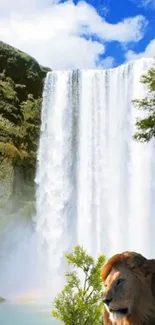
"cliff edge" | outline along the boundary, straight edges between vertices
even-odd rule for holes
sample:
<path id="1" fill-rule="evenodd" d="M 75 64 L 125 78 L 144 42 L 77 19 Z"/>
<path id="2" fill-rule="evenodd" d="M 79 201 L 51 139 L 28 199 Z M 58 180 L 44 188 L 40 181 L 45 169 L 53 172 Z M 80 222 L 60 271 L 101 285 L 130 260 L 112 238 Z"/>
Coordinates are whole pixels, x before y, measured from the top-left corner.
<path id="1" fill-rule="evenodd" d="M 8 207 L 8 203 L 14 197 L 18 198 L 19 205 L 27 200 L 33 200 L 34 192 L 34 181 L 36 165 L 36 155 L 40 131 L 40 119 L 43 85 L 46 74 L 50 69 L 40 66 L 36 60 L 30 56 L 0 41 L 0 208 L 4 208 Z"/>

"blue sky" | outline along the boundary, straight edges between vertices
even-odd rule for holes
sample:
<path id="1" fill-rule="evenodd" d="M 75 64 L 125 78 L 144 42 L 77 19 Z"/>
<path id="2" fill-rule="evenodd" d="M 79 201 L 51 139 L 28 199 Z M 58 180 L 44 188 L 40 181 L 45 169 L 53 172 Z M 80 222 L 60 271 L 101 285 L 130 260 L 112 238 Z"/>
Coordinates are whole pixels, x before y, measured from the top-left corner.
<path id="1" fill-rule="evenodd" d="M 106 18 L 108 22 L 112 23 L 116 23 L 125 18 L 132 17 L 138 15 L 142 15 L 147 18 L 148 24 L 144 32 L 143 37 L 140 41 L 136 43 L 132 43 L 132 42 L 127 45 L 127 48 L 134 51 L 138 54 L 139 53 L 143 53 L 150 42 L 152 40 L 155 38 L 155 1 L 127 0 L 108 0 L 104 3 L 107 5 L 107 13 Z M 125 52 L 120 44 L 110 43 L 107 49 L 107 55 L 113 55 L 115 52 L 116 65 L 121 64 L 124 59 L 124 52 Z M 93 5 L 100 11 L 100 8 L 102 1 L 97 1 L 93 0 L 89 2 Z M 154 54 L 155 56 L 155 51 Z"/>
<path id="2" fill-rule="evenodd" d="M 117 66 L 130 60 L 142 57 L 151 57 L 155 56 L 155 0 L 94 0 L 80 1 L 76 0 L 72 1 L 46 0 L 0 0 L 0 39 L 32 55 L 42 64 L 55 69 L 100 68 L 109 68 Z"/>

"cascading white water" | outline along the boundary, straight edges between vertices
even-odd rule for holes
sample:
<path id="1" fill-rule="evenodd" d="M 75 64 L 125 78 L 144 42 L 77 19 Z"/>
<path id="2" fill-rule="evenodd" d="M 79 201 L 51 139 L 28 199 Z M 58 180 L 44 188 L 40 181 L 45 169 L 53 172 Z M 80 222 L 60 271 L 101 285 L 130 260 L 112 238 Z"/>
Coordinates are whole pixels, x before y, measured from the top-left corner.
<path id="1" fill-rule="evenodd" d="M 153 141 L 148 144 L 139 144 L 131 139 L 135 130 L 135 119 L 138 113 L 131 101 L 136 98 L 145 97 L 146 89 L 140 82 L 140 77 L 152 64 L 152 59 L 141 59 L 111 70 L 97 70 L 57 71 L 48 73 L 45 83 L 43 99 L 41 137 L 38 155 L 38 166 L 36 179 L 37 187 L 37 215 L 36 220 L 37 230 L 47 250 L 50 267 L 56 275 L 62 264 L 62 255 L 77 243 L 82 244 L 88 252 L 94 255 L 101 253 L 108 255 L 128 249 L 138 251 L 149 257 L 154 257 L 154 239 L 153 231 L 155 224 L 153 219 L 155 211 L 154 195 L 155 191 L 155 150 Z"/>

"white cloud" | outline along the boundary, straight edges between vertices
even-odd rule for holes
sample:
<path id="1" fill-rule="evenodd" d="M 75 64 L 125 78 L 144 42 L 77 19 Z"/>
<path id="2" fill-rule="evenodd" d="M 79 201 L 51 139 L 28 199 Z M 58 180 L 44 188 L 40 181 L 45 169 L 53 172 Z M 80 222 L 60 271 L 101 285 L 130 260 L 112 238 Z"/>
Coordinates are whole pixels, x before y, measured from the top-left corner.
<path id="1" fill-rule="evenodd" d="M 99 63 L 98 68 L 102 68 L 107 69 L 112 68 L 114 65 L 115 61 L 114 57 L 108 56 L 106 58 L 101 60 Z"/>
<path id="2" fill-rule="evenodd" d="M 130 50 L 126 52 L 125 57 L 127 61 L 135 59 L 138 59 L 143 57 L 150 58 L 155 57 L 155 39 L 153 39 L 147 46 L 144 52 L 139 53 L 133 52 L 135 51 Z"/>
<path id="3" fill-rule="evenodd" d="M 0 0 L 0 15 L 4 14 L 7 15 L 14 12 L 24 12 L 26 13 L 37 9 L 38 1 L 39 0 L 26 0 L 28 1 L 22 0 Z"/>
<path id="4" fill-rule="evenodd" d="M 105 42 L 113 41 L 117 41 L 121 43 L 133 42 L 137 42 L 142 39 L 147 22 L 143 16 L 138 16 L 126 19 L 115 24 L 110 24 L 99 15 L 94 8 L 85 2 L 81 2 L 76 5 L 71 1 L 54 4 L 49 8 L 41 9 L 37 0 L 22 0 L 22 7 L 20 0 L 7 0 L 6 10 L 9 2 L 14 1 L 14 9 L 11 9 L 12 14 L 1 17 L 0 24 L 0 39 L 32 55 L 42 64 L 57 69 L 94 68 L 99 60 L 99 56 L 105 53 Z M 114 59 L 110 57 L 103 60 L 103 64 L 110 65 L 113 63 Z M 27 4 L 27 15 L 21 11 Z M 3 0 L 0 0 L 0 10 L 5 5 Z M 97 36 L 98 41 L 91 40 L 92 35 Z M 88 36 L 86 39 L 83 35 Z M 36 10 L 37 5 L 39 9 Z"/>
<path id="5" fill-rule="evenodd" d="M 110 24 L 105 21 L 102 22 L 102 25 L 101 23 L 95 26 L 93 26 L 99 36 L 105 40 L 110 41 L 117 40 L 115 41 L 124 42 L 136 42 L 142 39 L 147 22 L 143 16 L 140 15 L 133 18 L 128 18 L 123 21 L 116 24 Z"/>
<path id="6" fill-rule="evenodd" d="M 140 7 L 144 7 L 145 9 L 151 7 L 151 8 L 155 8 L 155 0 L 131 0 L 134 2 Z"/>
<path id="7" fill-rule="evenodd" d="M 143 0 L 141 1 L 143 6 L 145 7 L 150 6 L 155 7 L 155 0 Z"/>
<path id="8" fill-rule="evenodd" d="M 45 8 L 49 6 L 50 3 L 50 5 L 59 3 L 60 0 L 0 0 L 0 16 L 4 15 L 8 15 L 7 16 L 12 13 L 21 13 L 26 14 L 34 12 L 42 8 Z"/>

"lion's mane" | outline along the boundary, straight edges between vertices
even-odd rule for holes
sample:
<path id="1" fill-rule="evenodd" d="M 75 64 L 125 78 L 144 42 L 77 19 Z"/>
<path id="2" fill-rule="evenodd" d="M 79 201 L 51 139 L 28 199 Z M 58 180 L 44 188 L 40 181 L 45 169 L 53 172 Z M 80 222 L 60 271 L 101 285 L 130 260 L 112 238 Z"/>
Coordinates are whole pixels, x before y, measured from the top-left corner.
<path id="1" fill-rule="evenodd" d="M 103 282 L 105 281 L 109 274 L 113 269 L 119 265 L 125 266 L 129 270 L 134 274 L 137 285 L 133 289 L 136 294 L 137 300 L 134 302 L 135 306 L 133 314 L 128 315 L 123 318 L 117 322 L 115 322 L 115 325 L 155 325 L 155 260 L 150 260 L 139 254 L 135 252 L 122 252 L 124 253 L 113 255 L 115 256 L 111 257 L 103 267 L 101 274 Z M 104 325 L 114 325 L 110 319 L 109 313 L 105 307 L 104 309 Z"/>

